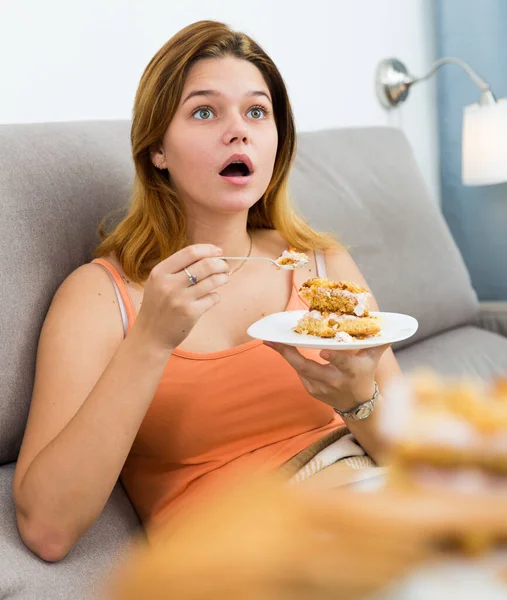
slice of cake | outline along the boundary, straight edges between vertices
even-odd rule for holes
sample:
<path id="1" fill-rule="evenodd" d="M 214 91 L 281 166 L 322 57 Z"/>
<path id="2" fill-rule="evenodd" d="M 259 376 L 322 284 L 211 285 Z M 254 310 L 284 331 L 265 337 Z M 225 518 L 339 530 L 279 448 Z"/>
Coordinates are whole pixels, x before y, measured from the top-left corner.
<path id="1" fill-rule="evenodd" d="M 347 281 L 335 282 L 325 278 L 314 278 L 305 282 L 299 290 L 300 295 L 309 305 L 310 310 L 299 320 L 293 330 L 297 333 L 317 336 L 324 338 L 332 338 L 342 342 L 349 342 L 378 334 L 381 329 L 378 317 L 369 315 L 369 299 L 371 295 L 368 290 L 352 282 Z"/>

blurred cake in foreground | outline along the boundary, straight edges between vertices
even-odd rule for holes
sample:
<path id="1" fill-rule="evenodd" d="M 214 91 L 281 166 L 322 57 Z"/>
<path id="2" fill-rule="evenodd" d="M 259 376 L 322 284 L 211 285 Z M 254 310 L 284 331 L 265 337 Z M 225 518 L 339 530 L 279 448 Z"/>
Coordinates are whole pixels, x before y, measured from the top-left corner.
<path id="1" fill-rule="evenodd" d="M 308 304 L 310 309 L 298 322 L 294 329 L 296 333 L 311 335 L 326 338 L 334 338 L 339 341 L 350 342 L 357 338 L 361 339 L 378 334 L 381 328 L 378 317 L 369 314 L 369 300 L 371 295 L 368 290 L 352 282 L 335 282 L 325 278 L 314 278 L 304 282 L 299 291 L 300 295 Z"/>
<path id="2" fill-rule="evenodd" d="M 507 501 L 507 379 L 497 379 L 491 383 L 470 379 L 445 379 L 431 372 L 420 372 L 405 380 L 394 382 L 386 394 L 379 424 L 381 434 L 388 445 L 389 460 L 393 468 L 393 481 L 398 485 L 427 489 L 433 489 L 472 494 L 505 494 Z"/>
<path id="3" fill-rule="evenodd" d="M 507 543 L 505 508 L 507 504 L 507 379 L 497 379 L 491 383 L 473 379 L 445 379 L 435 373 L 421 371 L 405 379 L 394 381 L 386 389 L 378 420 L 379 433 L 386 443 L 387 449 L 385 458 L 390 470 L 387 488 L 405 494 L 407 503 L 414 499 L 429 503 L 421 517 L 422 523 L 447 516 L 448 527 L 440 537 L 441 544 L 456 547 L 470 555 L 479 554 Z"/>

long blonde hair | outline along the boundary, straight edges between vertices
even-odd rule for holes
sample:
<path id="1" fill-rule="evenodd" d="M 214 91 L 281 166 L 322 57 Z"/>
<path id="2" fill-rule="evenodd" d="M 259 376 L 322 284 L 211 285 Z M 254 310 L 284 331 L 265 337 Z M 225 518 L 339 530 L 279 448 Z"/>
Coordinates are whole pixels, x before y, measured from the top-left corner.
<path id="1" fill-rule="evenodd" d="M 288 175 L 296 152 L 296 137 L 293 115 L 284 81 L 274 63 L 258 44 L 248 36 L 216 21 L 199 21 L 184 28 L 169 40 L 150 61 L 143 74 L 135 97 L 131 130 L 131 141 L 135 175 L 127 214 L 111 232 L 106 231 L 105 222 L 115 211 L 104 218 L 99 226 L 99 234 L 102 240 L 93 253 L 97 258 L 114 252 L 126 275 L 136 283 L 144 282 L 155 265 L 187 245 L 185 207 L 176 192 L 167 171 L 161 171 L 154 166 L 150 157 L 150 147 L 160 143 L 178 107 L 188 71 L 200 59 L 231 56 L 249 61 L 261 71 L 271 94 L 278 135 L 278 146 L 272 178 L 264 194 L 249 211 L 247 225 L 249 229 L 263 228 L 277 230 L 289 245 L 301 250 L 326 249 L 337 245 L 331 235 L 315 232 L 294 210 L 288 192 Z"/>

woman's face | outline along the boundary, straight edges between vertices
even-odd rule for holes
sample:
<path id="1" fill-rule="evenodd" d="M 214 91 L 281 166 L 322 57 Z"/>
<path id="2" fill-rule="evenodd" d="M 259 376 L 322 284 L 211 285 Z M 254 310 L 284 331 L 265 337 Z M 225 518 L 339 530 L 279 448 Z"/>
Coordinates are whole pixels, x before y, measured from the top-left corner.
<path id="1" fill-rule="evenodd" d="M 203 59 L 193 65 L 186 80 L 178 109 L 163 138 L 163 153 L 152 153 L 152 159 L 155 165 L 160 163 L 167 169 L 179 195 L 186 203 L 191 212 L 199 208 L 226 214 L 241 212 L 247 210 L 261 198 L 271 180 L 276 156 L 278 137 L 269 90 L 259 70 L 250 62 L 232 57 L 214 59 Z M 245 155 L 235 160 L 251 161 L 251 173 L 245 177 L 246 169 L 240 165 L 223 170 L 224 166 L 234 154 Z"/>

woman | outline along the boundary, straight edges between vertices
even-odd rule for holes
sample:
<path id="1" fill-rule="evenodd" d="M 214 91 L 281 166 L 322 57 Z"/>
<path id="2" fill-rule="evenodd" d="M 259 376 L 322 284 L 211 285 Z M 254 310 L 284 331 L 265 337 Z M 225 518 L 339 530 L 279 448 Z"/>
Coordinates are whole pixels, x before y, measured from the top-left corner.
<path id="1" fill-rule="evenodd" d="M 304 281 L 317 274 L 367 285 L 348 253 L 328 235 L 317 233 L 296 216 L 287 197 L 287 180 L 295 149 L 294 122 L 284 82 L 271 60 L 252 39 L 217 22 L 201 21 L 183 29 L 160 49 L 144 71 L 135 99 L 131 139 L 136 173 L 129 213 L 111 233 L 104 232 L 95 260 L 75 270 L 58 289 L 41 332 L 31 410 L 14 480 L 14 493 L 20 534 L 27 546 L 46 561 L 60 560 L 99 516 L 119 476 L 140 516 L 149 531 L 170 520 L 238 473 L 284 469 L 291 474 L 302 455 L 307 458 L 342 435 L 345 425 L 334 409 L 348 412 L 373 397 L 377 381 L 380 388 L 399 370 L 391 350 L 384 347 L 366 351 L 317 353 L 277 345 L 270 347 L 246 336 L 248 326 L 264 315 L 285 310 L 307 308 L 296 292 Z M 228 263 L 220 256 L 278 256 L 291 245 L 311 254 L 311 264 L 292 273 L 273 269 L 261 261 Z M 363 421 L 345 418 L 346 425 L 370 457 L 378 459 L 380 447 L 375 434 L 376 412 Z"/>

